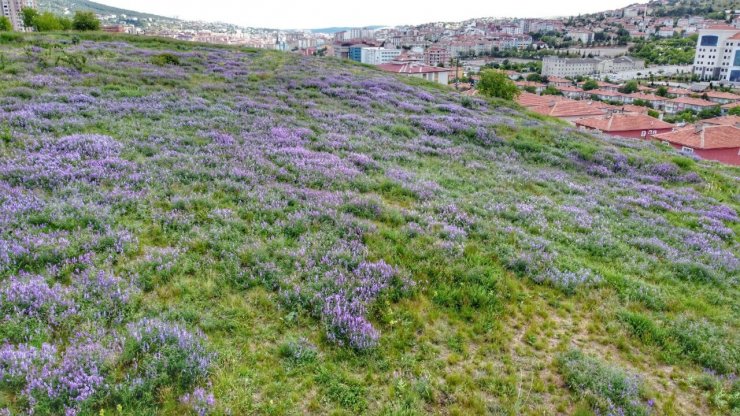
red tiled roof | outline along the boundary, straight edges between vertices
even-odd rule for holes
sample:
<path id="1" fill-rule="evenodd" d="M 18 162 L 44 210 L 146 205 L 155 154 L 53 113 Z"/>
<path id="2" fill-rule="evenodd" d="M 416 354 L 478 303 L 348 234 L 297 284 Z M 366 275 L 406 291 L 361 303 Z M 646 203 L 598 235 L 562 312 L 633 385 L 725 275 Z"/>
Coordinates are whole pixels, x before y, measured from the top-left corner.
<path id="1" fill-rule="evenodd" d="M 725 116 L 707 119 L 701 121 L 706 124 L 717 125 L 736 126 L 740 126 L 740 116 L 731 115 Z"/>
<path id="2" fill-rule="evenodd" d="M 615 114 L 605 117 L 600 117 L 577 120 L 575 125 L 583 126 L 607 132 L 618 132 L 638 130 L 647 130 L 670 129 L 674 127 L 673 125 L 650 116 L 638 114 L 639 115 L 627 114 Z"/>
<path id="3" fill-rule="evenodd" d="M 669 88 L 668 91 L 669 94 L 680 95 L 687 95 L 692 93 L 693 92 L 687 89 L 677 88 Z"/>
<path id="4" fill-rule="evenodd" d="M 711 98 L 727 99 L 734 100 L 740 100 L 740 96 L 730 93 L 714 91 L 709 91 L 705 93 L 707 94 L 706 95 Z"/>
<path id="5" fill-rule="evenodd" d="M 530 110 L 541 114 L 556 117 L 575 117 L 596 116 L 605 114 L 606 110 L 600 105 L 591 101 L 560 100 L 550 104 L 530 108 Z"/>
<path id="6" fill-rule="evenodd" d="M 652 94 L 638 93 L 635 93 L 627 95 L 631 98 L 643 100 L 646 101 L 664 101 L 668 100 L 664 97 L 662 97 Z"/>
<path id="7" fill-rule="evenodd" d="M 619 97 L 623 96 L 623 94 L 615 91 L 604 90 L 600 89 L 596 89 L 594 90 L 586 91 L 587 94 L 591 95 L 610 96 L 615 97 L 619 96 Z"/>
<path id="8" fill-rule="evenodd" d="M 672 102 L 697 106 L 710 107 L 717 106 L 717 103 L 711 102 L 706 100 L 688 97 L 682 97 L 671 100 Z"/>
<path id="9" fill-rule="evenodd" d="M 740 32 L 737 33 L 728 39 L 733 40 L 740 40 Z"/>
<path id="10" fill-rule="evenodd" d="M 736 102 L 733 102 L 723 105 L 722 106 L 723 109 L 731 109 L 740 106 L 740 101 Z"/>
<path id="11" fill-rule="evenodd" d="M 406 74 L 420 74 L 425 73 L 446 72 L 450 72 L 449 69 L 430 66 L 414 62 L 407 62 L 405 63 L 390 63 L 378 65 L 376 67 L 386 72 Z"/>
<path id="12" fill-rule="evenodd" d="M 542 96 L 530 93 L 524 92 L 518 96 L 516 100 L 518 103 L 524 107 L 530 107 L 545 106 L 557 101 L 562 101 L 566 99 L 559 96 Z"/>
<path id="13" fill-rule="evenodd" d="M 568 92 L 577 92 L 581 93 L 585 92 L 581 89 L 577 87 L 571 86 L 558 86 L 560 87 L 555 87 L 557 90 L 563 92 L 563 91 Z"/>
<path id="14" fill-rule="evenodd" d="M 520 87 L 545 87 L 545 84 L 529 81 L 516 81 L 515 84 Z"/>
<path id="15" fill-rule="evenodd" d="M 673 132 L 661 134 L 654 136 L 655 139 L 661 140 L 696 149 L 715 149 L 740 148 L 740 128 L 732 126 L 718 125 L 720 126 L 705 126 L 701 128 L 690 126 Z"/>

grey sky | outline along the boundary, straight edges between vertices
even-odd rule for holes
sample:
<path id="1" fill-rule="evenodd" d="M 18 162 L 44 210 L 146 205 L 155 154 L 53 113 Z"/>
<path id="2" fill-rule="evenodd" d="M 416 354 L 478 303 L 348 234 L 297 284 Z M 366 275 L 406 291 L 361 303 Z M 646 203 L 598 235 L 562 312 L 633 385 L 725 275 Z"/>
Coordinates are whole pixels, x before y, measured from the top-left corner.
<path id="1" fill-rule="evenodd" d="M 316 28 L 337 26 L 391 25 L 414 24 L 437 21 L 458 21 L 476 17 L 498 16 L 503 17 L 542 17 L 575 15 L 623 7 L 636 1 L 625 0 L 470 0 L 457 2 L 433 0 L 381 0 L 359 1 L 319 0 L 207 0 L 203 1 L 189 0 L 96 0 L 101 3 L 133 10 L 192 20 L 221 21 L 255 27 L 284 28 Z"/>

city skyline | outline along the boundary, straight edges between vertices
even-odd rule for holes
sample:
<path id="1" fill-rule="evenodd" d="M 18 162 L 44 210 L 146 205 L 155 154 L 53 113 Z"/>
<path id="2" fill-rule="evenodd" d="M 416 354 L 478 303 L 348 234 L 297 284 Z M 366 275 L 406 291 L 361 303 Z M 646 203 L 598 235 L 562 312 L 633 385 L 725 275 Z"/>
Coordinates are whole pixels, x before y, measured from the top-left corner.
<path id="1" fill-rule="evenodd" d="M 326 0 L 319 2 L 310 2 L 295 0 L 287 0 L 279 3 L 263 2 L 248 4 L 233 0 L 212 0 L 206 10 L 196 1 L 162 0 L 155 2 L 140 0 L 101 0 L 100 3 L 121 8 L 189 20 L 218 21 L 252 27 L 283 29 L 314 29 L 340 26 L 345 27 L 361 27 L 373 25 L 413 25 L 439 21 L 462 21 L 481 16 L 535 18 L 576 15 L 624 7 L 636 2 L 628 0 L 608 0 L 597 2 L 582 0 L 569 1 L 565 4 L 541 0 L 526 3 L 494 4 L 477 1 L 467 2 L 465 7 L 453 10 L 441 7 L 428 7 L 428 3 L 415 0 L 399 3 L 388 0 L 378 0 L 373 3 L 373 7 L 362 9 L 361 13 L 354 13 L 346 5 L 335 0 Z"/>

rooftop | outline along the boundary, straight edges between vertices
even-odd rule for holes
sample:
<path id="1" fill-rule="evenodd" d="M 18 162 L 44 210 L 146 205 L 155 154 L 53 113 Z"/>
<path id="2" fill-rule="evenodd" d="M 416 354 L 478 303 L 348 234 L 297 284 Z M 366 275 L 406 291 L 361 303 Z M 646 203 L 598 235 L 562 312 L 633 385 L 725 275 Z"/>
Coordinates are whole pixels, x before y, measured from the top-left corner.
<path id="1" fill-rule="evenodd" d="M 601 104 L 591 101 L 560 100 L 562 101 L 553 101 L 546 105 L 531 107 L 530 110 L 540 114 L 556 117 L 582 117 L 603 115 L 607 112 Z"/>
<path id="2" fill-rule="evenodd" d="M 429 73 L 450 72 L 449 69 L 430 66 L 415 62 L 392 62 L 384 64 L 377 65 L 377 68 L 386 72 L 405 74 L 420 74 Z"/>
<path id="3" fill-rule="evenodd" d="M 696 126 L 691 126 L 672 132 L 661 134 L 654 136 L 656 139 L 696 149 L 715 149 L 736 148 L 740 147 L 740 129 L 734 126 L 718 125 L 713 126 L 700 125 Z"/>
<path id="4" fill-rule="evenodd" d="M 740 116 L 730 115 L 731 116 L 726 116 L 709 119 L 702 120 L 703 124 L 734 126 L 740 128 Z"/>
<path id="5" fill-rule="evenodd" d="M 701 99 L 694 98 L 688 97 L 680 97 L 682 98 L 677 98 L 669 101 L 676 103 L 692 105 L 696 106 L 709 107 L 717 106 L 717 103 Z"/>
<path id="6" fill-rule="evenodd" d="M 707 90 L 706 95 L 711 98 L 725 99 L 736 100 L 740 100 L 740 96 L 731 93 L 715 91 L 708 91 Z"/>
<path id="7" fill-rule="evenodd" d="M 609 116 L 583 119 L 575 121 L 577 125 L 583 126 L 607 132 L 618 132 L 638 130 L 672 129 L 674 125 L 646 115 L 640 114 L 614 114 Z"/>

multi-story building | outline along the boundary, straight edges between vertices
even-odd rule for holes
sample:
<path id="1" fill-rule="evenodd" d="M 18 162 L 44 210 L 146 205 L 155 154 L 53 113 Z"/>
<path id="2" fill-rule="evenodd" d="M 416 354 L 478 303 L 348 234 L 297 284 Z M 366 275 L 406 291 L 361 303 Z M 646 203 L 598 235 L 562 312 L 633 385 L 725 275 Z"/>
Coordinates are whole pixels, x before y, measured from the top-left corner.
<path id="1" fill-rule="evenodd" d="M 361 57 L 360 62 L 365 64 L 378 65 L 388 63 L 394 60 L 401 54 L 402 50 L 400 49 L 388 49 L 380 47 L 365 47 L 361 49 Z"/>
<path id="2" fill-rule="evenodd" d="M 450 55 L 447 48 L 439 47 L 429 47 L 424 53 L 424 59 L 426 64 L 432 66 L 437 66 L 440 64 L 447 64 L 450 59 Z"/>
<path id="3" fill-rule="evenodd" d="M 575 77 L 581 75 L 586 75 L 626 71 L 636 69 L 641 69 L 645 67 L 645 61 L 626 57 L 612 58 L 564 58 L 553 56 L 548 56 L 543 59 L 542 75 L 548 76 L 567 77 Z"/>
<path id="4" fill-rule="evenodd" d="M 0 0 L 0 15 L 4 16 L 9 18 L 14 29 L 18 31 L 24 31 L 26 29 L 23 23 L 22 10 L 24 8 L 29 7 L 37 9 L 36 0 Z"/>
<path id="5" fill-rule="evenodd" d="M 733 82 L 740 82 L 740 58 L 737 53 L 740 49 L 740 29 L 729 25 L 715 25 L 699 31 L 693 70 L 694 74 L 704 81 L 710 81 L 725 80 Z"/>

